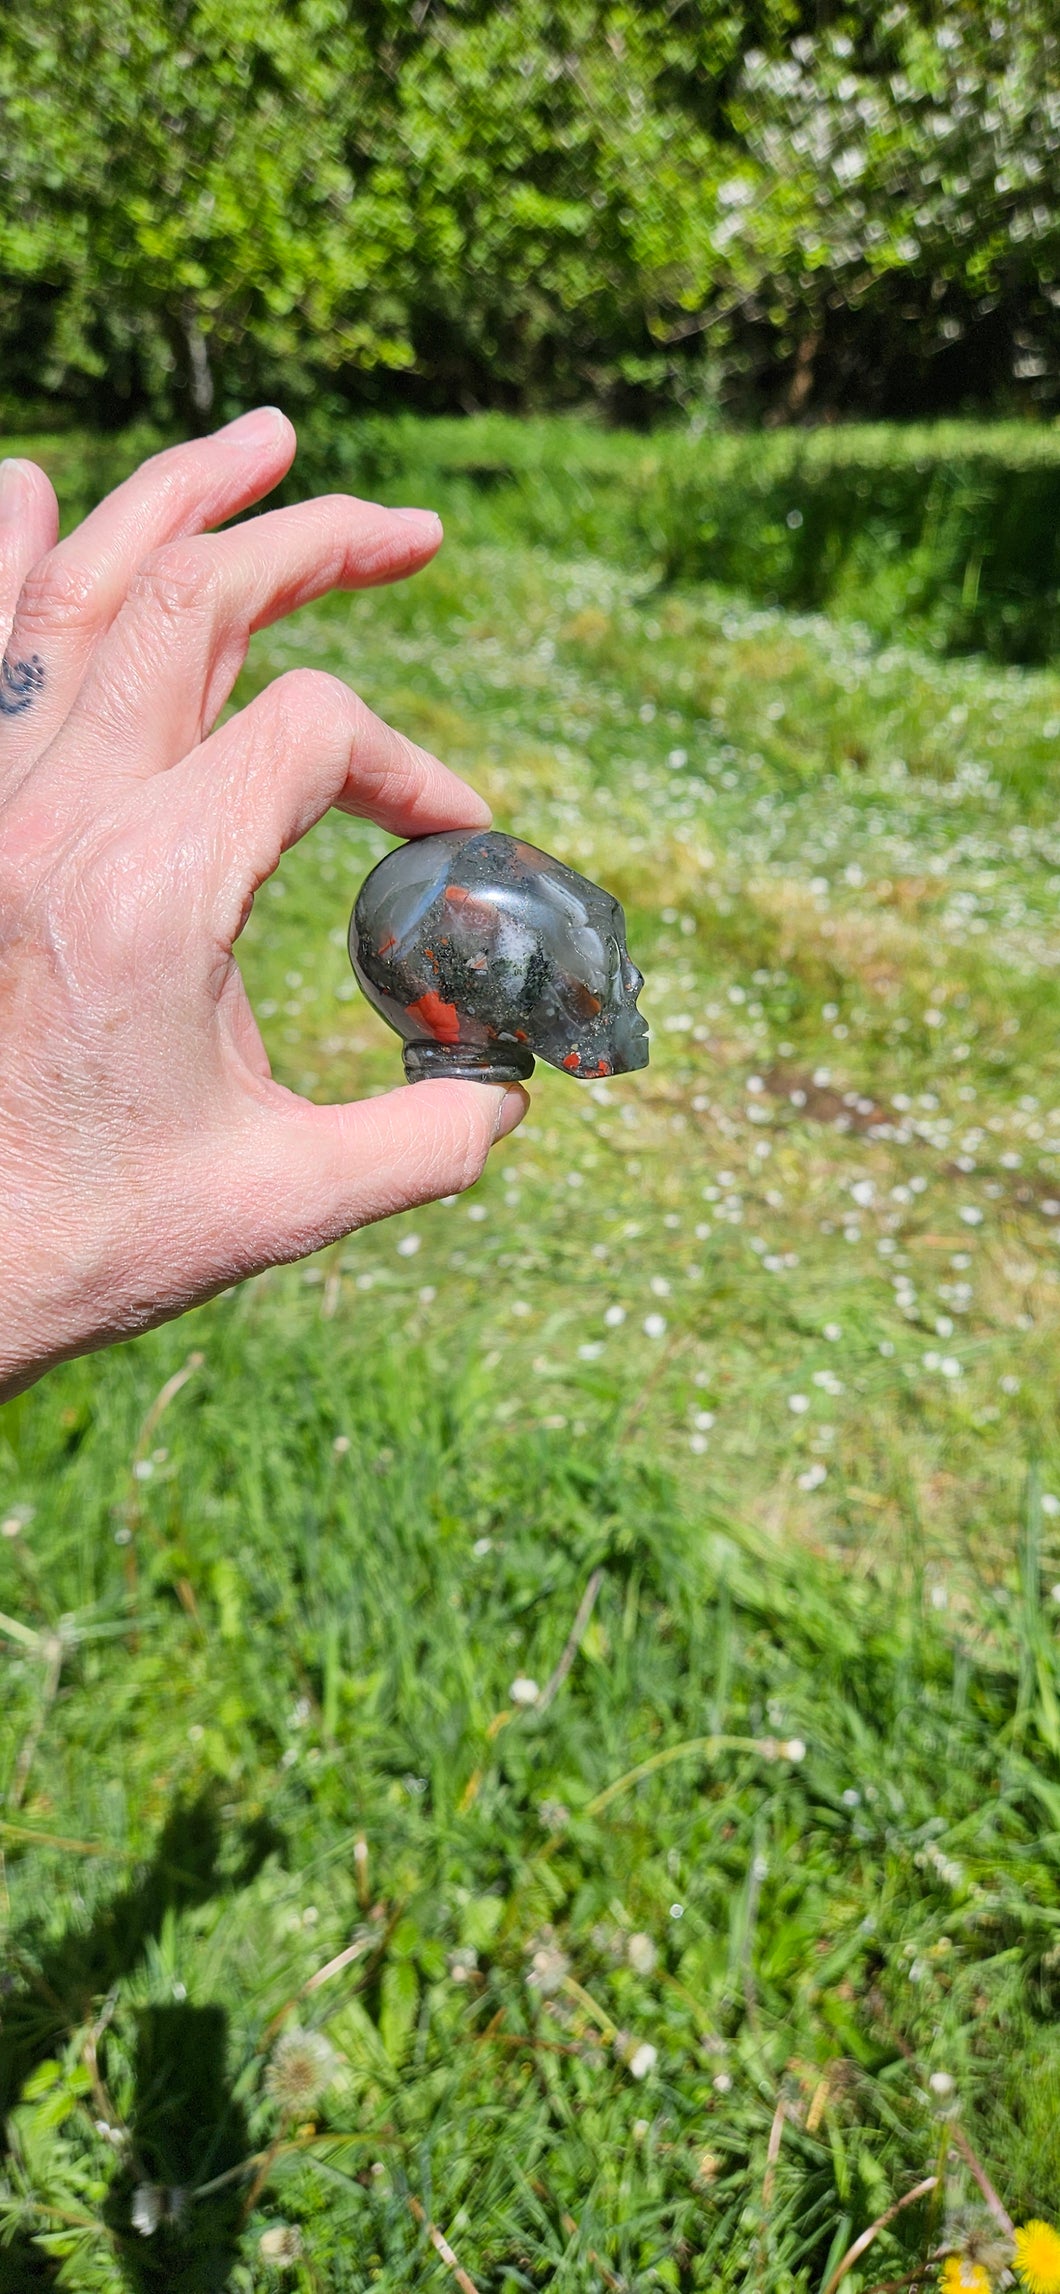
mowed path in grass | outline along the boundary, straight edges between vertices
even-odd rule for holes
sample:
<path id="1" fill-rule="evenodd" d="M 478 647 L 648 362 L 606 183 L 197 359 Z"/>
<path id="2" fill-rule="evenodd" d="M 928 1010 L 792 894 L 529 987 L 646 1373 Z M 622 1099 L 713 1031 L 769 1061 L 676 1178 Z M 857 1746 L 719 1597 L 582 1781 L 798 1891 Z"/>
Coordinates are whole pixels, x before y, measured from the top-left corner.
<path id="1" fill-rule="evenodd" d="M 586 1088 L 538 1067 L 532 1116 L 467 1200 L 415 1214 L 338 1247 L 293 1279 L 321 1285 L 321 1314 L 454 1343 L 476 1359 L 500 1418 L 661 1452 L 688 1488 L 871 1568 L 874 1553 L 924 1545 L 945 1601 L 969 1567 L 1005 1573 L 1028 1461 L 1042 1461 L 1049 1523 L 1060 1476 L 1053 1374 L 1060 1307 L 1060 1063 L 1057 1052 L 1060 855 L 1054 788 L 1060 729 L 1060 678 L 872 650 L 856 629 L 750 609 L 723 595 L 649 593 L 596 561 L 555 564 L 535 553 L 461 550 L 458 537 L 417 585 L 305 615 L 254 650 L 258 679 L 301 659 L 348 676 L 378 708 L 486 790 L 499 826 L 527 835 L 613 887 L 624 900 L 653 1038 L 647 1074 Z M 399 1077 L 397 1046 L 353 990 L 344 950 L 346 912 L 366 865 L 386 847 L 380 834 L 333 816 L 284 866 L 260 899 L 243 947 L 278 1074 L 325 1098 L 384 1088 Z"/>

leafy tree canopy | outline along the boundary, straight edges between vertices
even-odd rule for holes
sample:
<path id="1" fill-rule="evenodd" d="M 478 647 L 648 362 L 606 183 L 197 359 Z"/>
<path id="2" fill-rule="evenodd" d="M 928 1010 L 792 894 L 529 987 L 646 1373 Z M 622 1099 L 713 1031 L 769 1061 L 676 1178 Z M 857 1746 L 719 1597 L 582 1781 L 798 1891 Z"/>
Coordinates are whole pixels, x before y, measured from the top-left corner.
<path id="1" fill-rule="evenodd" d="M 592 398 L 627 416 L 661 403 L 816 412 L 941 407 L 1014 396 L 1049 404 L 1060 385 L 1060 207 L 1055 186 L 1060 119 L 1060 41 L 1048 0 L 921 0 L 884 9 L 856 0 L 507 0 L 51 0 L 8 0 L 0 33 L 0 388 L 11 402 L 53 395 L 113 421 L 143 409 L 207 420 L 254 395 L 447 405 L 569 403 Z"/>

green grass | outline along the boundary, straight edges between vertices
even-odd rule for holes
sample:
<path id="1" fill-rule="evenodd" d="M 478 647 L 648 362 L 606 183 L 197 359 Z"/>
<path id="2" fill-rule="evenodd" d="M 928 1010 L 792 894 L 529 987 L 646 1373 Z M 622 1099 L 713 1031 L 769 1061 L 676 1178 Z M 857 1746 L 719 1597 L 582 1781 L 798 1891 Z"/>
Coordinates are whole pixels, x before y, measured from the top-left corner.
<path id="1" fill-rule="evenodd" d="M 1054 2211 L 1060 2180 L 1060 1669 L 1060 1441 L 1053 1378 L 1060 1307 L 1060 1094 L 1055 773 L 1060 677 L 874 648 L 865 633 L 698 588 L 663 592 L 613 562 L 490 538 L 487 501 L 416 585 L 310 611 L 255 647 L 246 692 L 298 659 L 331 668 L 488 790 L 498 816 L 622 894 L 654 1039 L 647 1075 L 585 1090 L 539 1071 L 531 1116 L 469 1197 L 387 1223 L 96 1361 L 72 1365 L 0 1414 L 0 1607 L 5 1615 L 2 2109 L 10 2111 L 0 2288 L 446 2288 L 456 2280 L 423 2226 L 437 2224 L 480 2294 L 609 2286 L 821 2291 L 854 2238 L 942 2163 L 937 2193 L 897 2214 L 846 2276 L 847 2294 L 904 2274 L 987 2219 L 961 2130 L 1014 2218 Z M 245 966 L 279 1074 L 320 1098 L 385 1088 L 399 1074 L 396 1045 L 354 994 L 342 943 L 353 892 L 384 838 L 335 817 L 286 860 L 244 935 Z M 327 2092 L 297 2091 L 277 2038 L 295 2026 L 327 2040 Z M 138 2182 L 205 2192 L 147 2237 L 130 2225 Z M 550 1681 L 581 1611 L 579 1650 L 547 1710 L 511 1699 L 514 1680 Z M 281 2280 L 259 2242 L 281 2223 L 299 2227 L 304 2252 Z"/>
<path id="2" fill-rule="evenodd" d="M 1003 663 L 1041 664 L 1060 655 L 1060 430 L 1048 423 L 951 421 L 922 425 L 853 424 L 747 433 L 671 429 L 644 434 L 610 431 L 575 417 L 522 420 L 493 413 L 460 419 L 366 418 L 342 422 L 322 413 L 302 423 L 299 463 L 285 494 L 336 486 L 386 499 L 431 501 L 470 539 L 599 556 L 664 585 L 705 579 L 736 588 L 766 604 L 829 612 L 870 628 L 879 642 L 910 636 L 940 655 L 982 652 Z M 74 515 L 159 441 L 144 424 L 104 440 L 81 432 L 17 442 L 19 451 L 42 453 Z"/>

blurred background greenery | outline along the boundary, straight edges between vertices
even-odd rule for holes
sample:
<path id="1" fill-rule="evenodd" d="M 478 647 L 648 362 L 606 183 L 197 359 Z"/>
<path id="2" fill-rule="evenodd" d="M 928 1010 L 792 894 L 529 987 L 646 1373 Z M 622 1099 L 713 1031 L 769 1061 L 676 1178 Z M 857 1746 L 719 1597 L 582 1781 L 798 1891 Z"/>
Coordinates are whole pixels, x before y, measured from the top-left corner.
<path id="1" fill-rule="evenodd" d="M 1049 0 L 611 0 L 105 0 L 7 0 L 0 42 L 0 399 L 16 417 L 41 398 L 112 426 L 144 412 L 203 424 L 261 396 L 298 408 L 535 409 L 592 403 L 614 420 L 887 416 L 1052 409 L 1060 391 L 1060 32 Z"/>
<path id="2" fill-rule="evenodd" d="M 1030 2294 L 1060 2294 L 1060 2237 L 1013 2248 L 1012 2223 L 1056 2214 L 1060 2177 L 1060 1069 L 1058 1031 L 1060 504 L 1060 43 L 1047 6 L 456 0 L 8 2 L 0 27 L 0 431 L 54 475 L 67 526 L 159 443 L 273 397 L 297 416 L 301 447 L 286 496 L 329 484 L 440 508 L 448 546 L 415 585 L 321 604 L 255 641 L 237 701 L 298 660 L 333 670 L 486 790 L 498 818 L 608 882 L 625 902 L 653 1040 L 649 1074 L 583 1090 L 539 1070 L 531 1117 L 473 1190 L 243 1286 L 171 1328 L 60 1371 L 0 1413 L 0 2290 L 239 2290 L 830 2294 L 917 2285 L 989 2294 L 1021 2259 Z M 385 837 L 335 816 L 290 854 L 259 899 L 239 951 L 278 1076 L 313 1097 L 350 1097 L 394 1084 L 396 1044 L 357 997 L 343 950 L 350 901 Z"/>

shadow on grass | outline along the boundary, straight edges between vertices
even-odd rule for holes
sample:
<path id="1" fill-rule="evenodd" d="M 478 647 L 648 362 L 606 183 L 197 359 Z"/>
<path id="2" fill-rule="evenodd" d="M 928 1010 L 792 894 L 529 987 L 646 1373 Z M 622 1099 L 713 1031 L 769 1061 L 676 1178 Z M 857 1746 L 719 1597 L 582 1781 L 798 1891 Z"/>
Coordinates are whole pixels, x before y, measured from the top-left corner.
<path id="1" fill-rule="evenodd" d="M 221 2007 L 174 2003 L 146 2008 L 139 2023 L 130 2129 L 137 2169 L 120 2172 L 108 2196 L 104 2217 L 117 2237 L 129 2284 L 138 2291 L 164 2286 L 175 2294 L 211 2294 L 225 2285 L 235 2256 L 240 2216 L 239 2187 L 229 2187 L 194 2207 L 160 2195 L 161 2220 L 149 2238 L 133 2225 L 130 2209 L 135 2187 L 142 2181 L 170 2194 L 222 2174 L 246 2153 L 247 2137 L 244 2115 L 233 2099 L 226 2075 L 227 2019 Z M 98 1910 L 90 1925 L 42 1944 L 37 1926 L 11 1940 L 0 2036 L 0 2126 L 33 2068 L 62 2047 L 117 1981 L 132 1972 L 169 1913 L 187 1910 L 247 1885 L 283 1839 L 266 1819 L 242 1828 L 234 1860 L 227 1854 L 214 1793 L 209 1791 L 171 1810 L 150 1863 L 139 1878 Z M 24 2236 L 0 2251 L 0 2294 L 23 2294 L 58 2283 L 58 2267 Z"/>
<path id="2" fill-rule="evenodd" d="M 218 2294 L 226 2286 L 236 2256 L 242 2221 L 243 2188 L 236 2182 L 195 2203 L 185 2193 L 226 2173 L 246 2156 L 250 2143 L 245 2115 L 232 2095 L 226 2074 L 227 2018 L 221 2007 L 175 2004 L 146 2008 L 139 2021 L 135 2066 L 135 2105 L 130 2131 L 138 2172 L 126 2167 L 111 2186 L 103 2216 L 118 2240 L 124 2269 L 135 2294 L 164 2288 L 167 2294 Z M 139 2185 L 140 2221 L 135 2227 L 131 2208 Z"/>

